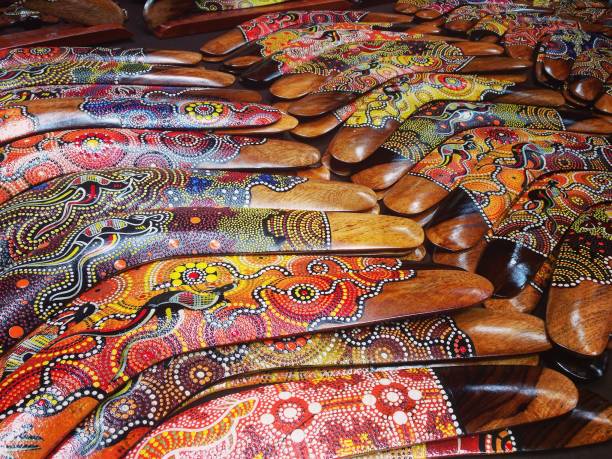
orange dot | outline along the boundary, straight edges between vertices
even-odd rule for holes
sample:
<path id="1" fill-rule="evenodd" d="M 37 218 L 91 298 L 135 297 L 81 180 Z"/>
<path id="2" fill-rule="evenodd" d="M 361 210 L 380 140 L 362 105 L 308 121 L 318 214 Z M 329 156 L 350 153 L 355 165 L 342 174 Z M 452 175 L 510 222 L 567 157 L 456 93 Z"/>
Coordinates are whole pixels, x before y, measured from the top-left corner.
<path id="1" fill-rule="evenodd" d="M 168 244 L 171 248 L 175 248 L 179 247 L 180 243 L 177 239 L 170 239 L 168 243 Z"/>
<path id="2" fill-rule="evenodd" d="M 23 289 L 28 287 L 30 283 L 27 279 L 21 279 L 16 282 L 16 286 L 20 289 Z"/>
<path id="3" fill-rule="evenodd" d="M 215 250 L 219 249 L 221 245 L 219 241 L 215 240 L 211 240 L 209 244 L 210 249 Z"/>
<path id="4" fill-rule="evenodd" d="M 16 325 L 11 327 L 10 327 L 8 332 L 10 337 L 14 339 L 16 339 L 21 338 L 24 334 L 24 329 L 21 327 Z"/>
<path id="5" fill-rule="evenodd" d="M 193 224 L 197 224 L 201 223 L 201 218 L 196 216 L 192 217 L 191 216 L 190 222 Z"/>
<path id="6" fill-rule="evenodd" d="M 127 264 L 124 259 L 119 259 L 114 262 L 114 268 L 118 270 L 121 270 L 126 268 Z"/>

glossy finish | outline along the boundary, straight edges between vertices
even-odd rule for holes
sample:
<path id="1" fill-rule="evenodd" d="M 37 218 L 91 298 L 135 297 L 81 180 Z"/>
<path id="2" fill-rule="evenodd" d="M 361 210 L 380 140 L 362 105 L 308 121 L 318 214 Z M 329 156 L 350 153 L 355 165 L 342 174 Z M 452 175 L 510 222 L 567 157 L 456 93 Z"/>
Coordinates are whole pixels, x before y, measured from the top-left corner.
<path id="1" fill-rule="evenodd" d="M 522 131 L 528 135 L 521 143 L 520 130 L 481 128 L 481 132 L 499 132 L 504 140 L 507 136 L 509 148 L 500 147 L 502 157 L 489 161 L 486 157 L 475 166 L 476 171 L 462 178 L 444 201 L 439 206 L 434 217 L 428 225 L 427 234 L 430 241 L 439 246 L 448 250 L 464 250 L 474 246 L 488 231 L 497 227 L 513 204 L 531 183 L 547 173 L 569 170 L 594 170 L 605 171 L 612 170 L 612 148 L 605 137 L 591 136 L 560 132 L 561 138 L 541 145 L 529 141 L 530 130 Z M 470 140 L 459 139 L 459 143 L 470 146 Z M 568 164 L 563 158 L 572 158 Z M 476 139 L 476 150 L 480 148 Z"/>
<path id="2" fill-rule="evenodd" d="M 89 171 L 99 171 L 117 168 L 136 167 L 146 168 L 155 167 L 188 170 L 203 168 L 209 169 L 242 170 L 274 169 L 279 171 L 299 169 L 314 165 L 321 159 L 317 149 L 306 144 L 287 140 L 238 136 L 222 136 L 199 131 L 159 131 L 119 129 L 90 128 L 51 132 L 15 141 L 0 148 L 0 204 L 5 202 L 18 194 L 35 186 L 68 174 Z"/>
<path id="3" fill-rule="evenodd" d="M 130 267 L 137 266 L 155 259 L 194 253 L 220 253 L 331 252 L 374 253 L 405 252 L 423 243 L 423 232 L 420 226 L 410 220 L 387 216 L 315 212 L 311 211 L 279 211 L 266 209 L 190 208 L 183 207 L 172 210 L 149 210 L 136 214 L 108 213 L 105 218 L 72 227 L 68 236 L 55 238 L 32 252 L 28 258 L 7 267 L 0 272 L 0 290 L 6 306 L 0 309 L 1 348 L 3 352 L 26 333 L 64 307 L 77 295 L 106 277 Z"/>
<path id="4" fill-rule="evenodd" d="M 582 356 L 594 357 L 599 355 L 605 351 L 612 328 L 612 312 L 609 299 L 612 292 L 612 268 L 609 262 L 612 251 L 612 232 L 610 222 L 612 215 L 612 208 L 608 204 L 593 208 L 578 217 L 568 230 L 560 247 L 552 277 L 552 282 L 547 305 L 547 329 L 553 341 L 560 346 Z"/>
<path id="5" fill-rule="evenodd" d="M 127 98 L 108 100 L 102 99 L 73 98 L 69 99 L 49 99 L 35 100 L 0 108 L 0 114 L 3 118 L 3 123 L 0 127 L 0 142 L 5 143 L 24 137 L 56 130 L 89 127 L 168 129 L 240 129 L 263 127 L 273 125 L 283 118 L 282 113 L 273 107 L 257 104 L 235 103 L 197 99 L 177 99 L 157 102 Z"/>
<path id="6" fill-rule="evenodd" d="M 123 455 L 142 437 L 183 405 L 194 399 L 216 395 L 218 388 L 231 384 L 234 389 L 242 386 L 252 386 L 260 382 L 292 380 L 291 375 L 313 368 L 339 368 L 366 365 L 405 364 L 426 361 L 437 362 L 495 355 L 499 352 L 520 354 L 547 349 L 547 344 L 542 322 L 537 319 L 520 315 L 510 316 L 474 309 L 445 316 L 411 319 L 370 327 L 355 328 L 334 332 L 320 332 L 298 337 L 272 339 L 245 344 L 237 354 L 235 347 L 221 347 L 214 350 L 193 352 L 172 357 L 146 369 L 124 390 L 120 389 L 115 396 L 107 395 L 111 400 L 119 398 L 123 404 L 133 402 L 139 406 L 137 413 L 129 417 L 116 416 L 113 401 L 102 404 L 92 413 L 63 441 L 56 454 L 83 457 L 103 457 Z M 213 375 L 205 380 L 190 380 L 189 376 L 196 368 Z M 190 381 L 188 389 L 177 387 L 177 375 Z M 216 355 L 233 355 L 232 359 L 222 366 L 216 359 Z M 502 347 L 492 343 L 498 339 L 505 343 Z M 399 346 L 388 347 L 389 340 L 396 342 Z M 143 397 L 152 401 L 142 405 Z M 121 434 L 110 436 L 111 429 Z M 133 429 L 134 423 L 142 427 Z"/>
<path id="7" fill-rule="evenodd" d="M 477 432 L 501 426 L 503 421 L 511 425 L 552 417 L 570 411 L 577 403 L 577 391 L 570 381 L 554 371 L 528 367 L 465 367 L 461 368 L 435 369 L 417 368 L 376 372 L 357 370 L 350 376 L 322 379 L 321 383 L 305 382 L 272 385 L 232 395 L 201 404 L 164 423 L 145 437 L 127 457 L 132 458 L 141 454 L 170 455 L 188 445 L 197 445 L 201 457 L 216 457 L 215 442 L 206 433 L 208 426 L 220 426 L 223 419 L 236 418 L 231 428 L 219 433 L 213 439 L 221 441 L 231 435 L 232 443 L 223 442 L 232 454 L 241 457 L 247 452 L 272 457 L 294 457 L 300 452 L 313 457 L 343 457 L 366 453 L 383 451 L 428 440 L 452 438 L 460 434 Z M 283 408 L 299 406 L 297 414 L 287 419 L 282 417 Z M 496 402 L 500 411 L 483 413 L 480 408 Z M 346 439 L 347 446 L 339 451 L 337 445 Z M 408 412 L 415 420 L 408 423 Z M 343 429 L 335 428 L 340 421 Z M 311 434 L 305 436 L 305 426 Z M 496 415 L 508 416 L 497 420 Z"/>
<path id="8" fill-rule="evenodd" d="M 309 256 L 305 257 L 204 257 L 162 262 L 124 273 L 85 294 L 77 303 L 81 312 L 75 316 L 75 309 L 63 312 L 65 327 L 60 337 L 41 349 L 0 383 L 3 394 L 0 418 L 6 418 L 0 429 L 31 415 L 24 411 L 24 404 L 36 394 L 30 392 L 47 370 L 35 362 L 51 358 L 56 364 L 48 380 L 48 391 L 54 393 L 59 403 L 58 409 L 42 406 L 35 412 L 37 428 L 49 442 L 45 447 L 51 447 L 73 429 L 104 397 L 124 385 L 126 381 L 152 365 L 185 352 L 220 349 L 219 346 L 268 338 L 277 338 L 321 329 L 338 328 L 400 318 L 433 310 L 431 299 L 445 310 L 465 307 L 487 296 L 489 285 L 485 282 L 478 288 L 478 277 L 460 272 L 431 269 L 411 269 L 395 259 L 360 259 Z M 541 321 L 533 320 L 524 328 L 527 337 L 525 349 L 542 349 L 548 346 L 543 334 Z M 476 317 L 468 313 L 459 321 L 482 337 L 480 348 L 499 351 L 499 344 L 491 343 L 486 331 L 480 335 L 477 324 L 469 325 Z M 445 283 L 448 298 L 424 294 L 423 286 L 436 278 Z M 457 352 L 474 352 L 472 345 L 459 339 Z M 500 330 L 512 325 L 502 319 L 493 321 Z M 67 393 L 64 389 L 66 380 L 75 381 Z M 107 296 L 111 291 L 120 296 L 109 302 Z M 124 310 L 124 320 L 117 316 L 117 310 Z M 174 344 L 177 338 L 183 344 L 177 348 Z M 73 353 L 75 347 L 87 352 Z M 22 384 L 25 379 L 35 384 Z M 151 275 L 157 281 L 153 287 Z M 447 327 L 446 320 L 439 327 Z"/>
<path id="9" fill-rule="evenodd" d="M 610 200 L 612 196 L 612 174 L 608 172 L 568 172 L 549 175 L 534 183 L 516 202 L 502 222 L 497 226 L 480 260 L 477 271 L 491 280 L 496 288 L 496 297 L 512 297 L 518 294 L 534 276 L 544 261 L 553 251 L 567 230 L 580 213 L 597 204 Z"/>

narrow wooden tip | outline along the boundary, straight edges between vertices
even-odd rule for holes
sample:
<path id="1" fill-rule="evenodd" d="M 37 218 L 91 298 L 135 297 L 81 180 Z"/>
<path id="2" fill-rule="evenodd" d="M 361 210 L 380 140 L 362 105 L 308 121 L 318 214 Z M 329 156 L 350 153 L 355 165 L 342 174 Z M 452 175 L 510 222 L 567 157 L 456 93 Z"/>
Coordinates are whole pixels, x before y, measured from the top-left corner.
<path id="1" fill-rule="evenodd" d="M 415 16 L 420 19 L 425 20 L 434 20 L 442 16 L 438 11 L 430 9 L 421 9 L 415 13 Z"/>
<path id="2" fill-rule="evenodd" d="M 502 46 L 490 43 L 470 41 L 466 41 L 464 42 L 456 42 L 452 44 L 457 47 L 467 56 L 497 56 L 503 54 L 506 49 Z M 495 68 L 506 69 L 505 65 L 496 68 L 496 61 L 491 61 L 495 63 L 489 68 Z M 500 63 L 505 63 L 505 61 L 500 61 Z"/>
<path id="3" fill-rule="evenodd" d="M 270 92 L 273 96 L 283 99 L 289 100 L 304 97 L 319 86 L 325 81 L 326 77 L 324 76 L 307 73 L 305 74 L 291 74 L 282 77 L 271 85 Z"/>
<path id="4" fill-rule="evenodd" d="M 242 70 L 246 69 L 255 64 L 261 62 L 262 58 L 259 56 L 237 56 L 239 57 L 231 58 L 223 62 L 223 67 L 224 67 L 231 71 Z"/>
<path id="5" fill-rule="evenodd" d="M 542 297 L 542 293 L 534 287 L 528 284 L 518 295 L 512 298 L 491 298 L 484 303 L 485 308 L 496 311 L 505 312 L 513 312 L 530 313 L 535 309 Z"/>
<path id="6" fill-rule="evenodd" d="M 381 190 L 389 188 L 399 180 L 404 174 L 410 170 L 413 165 L 409 160 L 389 163 L 379 164 L 360 171 L 351 176 L 351 181 L 368 187 L 374 190 Z"/>
<path id="7" fill-rule="evenodd" d="M 512 103 L 517 104 L 524 104 L 548 107 L 560 107 L 565 105 L 565 99 L 562 94 L 556 91 L 548 89 L 530 89 L 528 90 L 512 90 L 512 92 L 506 95 L 500 96 L 495 98 L 496 102 Z"/>
<path id="8" fill-rule="evenodd" d="M 487 244 L 484 239 L 480 241 L 473 247 L 463 251 L 451 252 L 437 248 L 433 251 L 432 259 L 436 263 L 458 267 L 470 272 L 475 272 L 481 255 Z"/>
<path id="9" fill-rule="evenodd" d="M 427 228 L 426 232 L 428 240 L 437 246 L 450 251 L 459 251 L 468 249 L 475 246 L 481 240 L 488 229 L 488 227 L 482 217 L 477 213 L 472 213 L 449 219 Z"/>
<path id="10" fill-rule="evenodd" d="M 525 59 L 517 59 L 505 57 L 494 56 L 492 57 L 480 57 L 475 58 L 462 69 L 462 72 L 488 72 L 492 70 L 497 71 L 518 71 L 528 69 L 532 67 L 533 63 L 532 61 Z"/>
<path id="11" fill-rule="evenodd" d="M 172 65 L 198 65 L 202 60 L 202 55 L 198 52 L 175 50 L 147 50 L 148 55 L 155 59 L 155 64 Z"/>
<path id="12" fill-rule="evenodd" d="M 321 158 L 320 151 L 316 148 L 305 143 L 298 142 L 279 139 L 268 139 L 264 144 L 258 145 L 248 145 L 242 148 L 239 159 L 241 164 L 245 164 L 250 167 L 264 169 L 268 168 L 272 169 L 280 167 L 287 168 L 299 168 L 311 166 L 318 163 Z"/>
<path id="13" fill-rule="evenodd" d="M 462 33 L 466 32 L 474 26 L 475 22 L 470 20 L 456 20 L 454 21 L 450 21 L 444 24 L 444 28 L 449 31 L 456 33 Z"/>
<path id="14" fill-rule="evenodd" d="M 370 215 L 366 214 L 328 213 L 328 217 L 332 233 L 332 249 L 343 251 L 348 250 L 370 252 L 404 252 L 419 246 L 424 242 L 424 234 L 422 228 L 411 220 L 399 217 Z"/>
<path id="15" fill-rule="evenodd" d="M 300 123 L 298 126 L 291 130 L 291 134 L 297 137 L 307 139 L 318 137 L 328 133 L 339 126 L 341 123 L 335 116 L 328 114 L 314 120 Z"/>
<path id="16" fill-rule="evenodd" d="M 493 311 L 481 308 L 472 308 L 457 313 L 454 318 L 460 329 L 467 333 L 475 344 L 477 355 L 495 356 L 516 355 L 544 352 L 552 347 L 547 338 L 544 321 L 537 317 L 531 315 L 508 311 L 502 312 Z"/>
<path id="17" fill-rule="evenodd" d="M 370 157 L 389 137 L 399 127 L 399 123 L 395 121 L 387 121 L 383 128 L 373 128 L 369 127 L 349 128 L 345 127 L 340 129 L 329 144 L 328 151 L 335 159 L 347 163 L 358 163 Z"/>
<path id="18" fill-rule="evenodd" d="M 246 43 L 242 34 L 239 29 L 235 28 L 219 36 L 214 38 L 203 44 L 200 50 L 203 53 L 215 56 L 219 56 L 226 55 L 237 49 Z"/>
<path id="19" fill-rule="evenodd" d="M 405 215 L 418 214 L 426 211 L 439 203 L 448 195 L 448 191 L 437 184 L 423 177 L 412 175 L 406 175 L 390 189 L 384 199 L 384 204 L 391 210 L 396 213 Z"/>
<path id="20" fill-rule="evenodd" d="M 289 113 L 295 116 L 302 117 L 316 117 L 342 107 L 356 98 L 353 93 L 329 92 L 325 92 L 323 93 L 314 93 L 306 96 L 302 99 L 292 103 L 289 108 Z"/>

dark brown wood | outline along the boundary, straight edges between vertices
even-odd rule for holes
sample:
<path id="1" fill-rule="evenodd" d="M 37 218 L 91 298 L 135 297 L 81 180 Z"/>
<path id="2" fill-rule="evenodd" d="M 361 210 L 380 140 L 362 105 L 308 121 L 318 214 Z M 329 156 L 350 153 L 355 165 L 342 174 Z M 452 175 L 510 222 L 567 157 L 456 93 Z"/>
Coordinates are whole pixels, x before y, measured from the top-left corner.
<path id="1" fill-rule="evenodd" d="M 86 25 L 121 24 L 125 21 L 125 13 L 118 4 L 111 0 L 62 0 L 61 2 L 44 0 L 24 0 L 23 5 L 26 7 L 36 11 L 57 17 L 71 23 Z"/>
<path id="2" fill-rule="evenodd" d="M 118 24 L 106 24 L 87 27 L 62 24 L 61 25 L 51 26 L 40 29 L 1 35 L 0 38 L 0 49 L 5 49 L 43 45 L 66 46 L 85 46 L 94 45 L 111 42 L 128 40 L 132 37 L 132 33 L 122 25 Z"/>

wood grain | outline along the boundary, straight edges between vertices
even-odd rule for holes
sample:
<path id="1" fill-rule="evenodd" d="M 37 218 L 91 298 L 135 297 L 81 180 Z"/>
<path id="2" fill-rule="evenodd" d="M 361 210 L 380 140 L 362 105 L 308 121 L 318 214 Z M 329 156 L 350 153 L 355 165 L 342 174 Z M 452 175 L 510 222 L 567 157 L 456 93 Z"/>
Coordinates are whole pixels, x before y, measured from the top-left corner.
<path id="1" fill-rule="evenodd" d="M 558 345 L 570 351 L 585 357 L 594 357 L 602 354 L 606 349 L 612 329 L 612 304 L 610 300 L 612 291 L 612 286 L 598 284 L 584 279 L 579 285 L 570 288 L 550 287 L 546 313 L 547 329 L 552 340 Z"/>
<path id="2" fill-rule="evenodd" d="M 38 29 L 0 35 L 0 49 L 6 49 L 44 45 L 63 46 L 83 46 L 96 45 L 116 41 L 124 41 L 132 38 L 132 34 L 128 29 L 121 25 L 117 24 L 106 24 L 94 26 L 78 26 L 67 24 L 59 24 Z"/>
<path id="3" fill-rule="evenodd" d="M 125 13 L 118 4 L 111 0 L 89 0 L 85 1 L 77 0 L 63 0 L 59 2 L 44 0 L 24 0 L 23 5 L 33 10 L 60 18 L 68 22 L 85 25 L 123 24 L 125 20 Z"/>
<path id="4" fill-rule="evenodd" d="M 264 185 L 259 185 L 252 188 L 250 206 L 258 208 L 275 208 L 280 207 L 284 209 L 299 210 L 340 211 L 358 212 L 370 210 L 376 203 L 376 195 L 368 188 L 354 184 L 313 179 L 295 186 L 292 190 L 279 193 Z"/>

